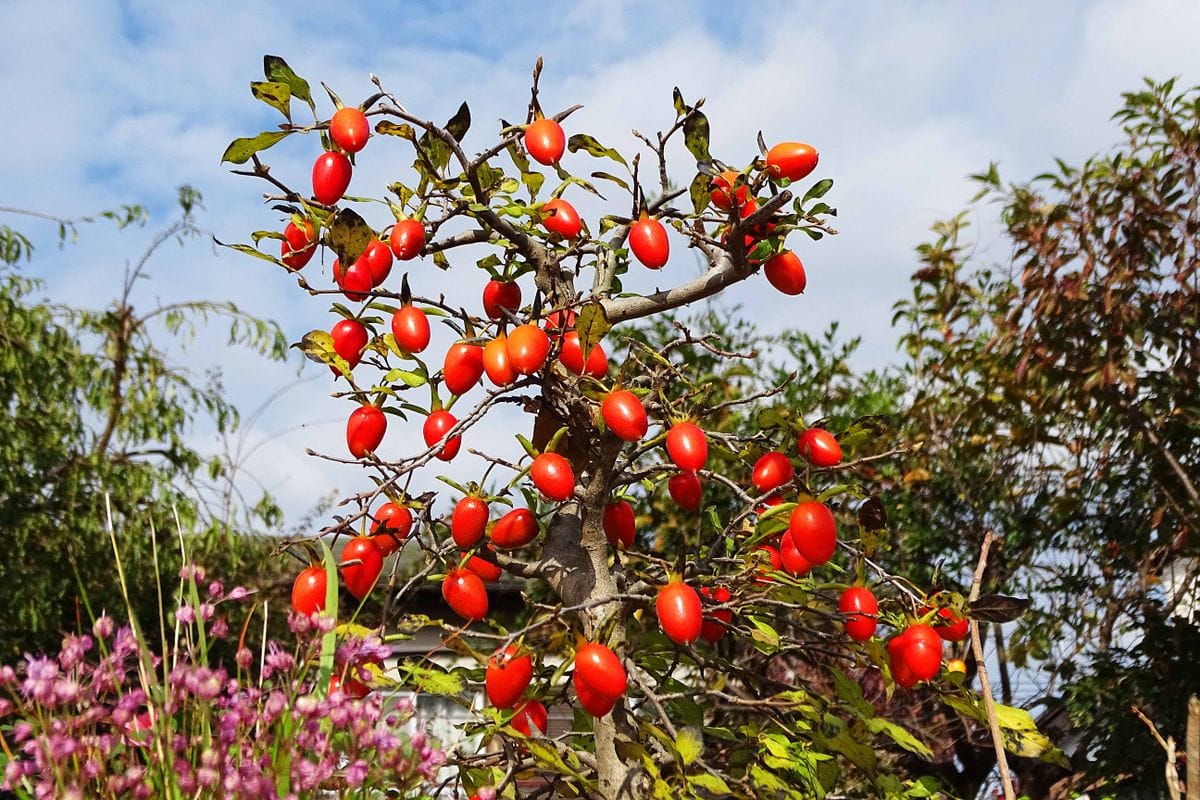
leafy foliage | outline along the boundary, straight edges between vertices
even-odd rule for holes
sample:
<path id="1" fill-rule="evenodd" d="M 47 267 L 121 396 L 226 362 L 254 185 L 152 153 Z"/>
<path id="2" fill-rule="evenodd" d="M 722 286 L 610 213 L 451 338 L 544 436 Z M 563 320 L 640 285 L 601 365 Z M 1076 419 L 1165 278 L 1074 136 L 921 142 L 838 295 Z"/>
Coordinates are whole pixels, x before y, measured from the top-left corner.
<path id="1" fill-rule="evenodd" d="M 226 303 L 192 302 L 135 307 L 134 286 L 161 245 L 197 234 L 192 215 L 200 195 L 186 186 L 180 192 L 181 219 L 156 236 L 148 251 L 130 268 L 111 305 L 103 310 L 72 307 L 35 300 L 40 283 L 20 273 L 19 263 L 33 254 L 28 238 L 4 226 L 0 239 L 22 244 L 5 252 L 5 265 L 0 268 L 0 393 L 6 412 L 0 416 L 0 527 L 5 533 L 8 557 L 0 564 L 0 600 L 8 610 L 0 624 L 0 653 L 6 657 L 53 648 L 61 632 L 86 625 L 91 613 L 124 608 L 112 575 L 113 551 L 106 530 L 110 523 L 123 533 L 116 538 L 140 613 L 157 616 L 157 590 L 152 555 L 156 548 L 163 553 L 162 570 L 178 570 L 178 536 L 198 534 L 197 549 L 216 567 L 233 575 L 252 569 L 268 581 L 271 573 L 264 546 L 241 535 L 260 523 L 273 524 L 280 513 L 267 495 L 251 506 L 243 503 L 232 483 L 232 463 L 202 455 L 188 437 L 195 418 L 204 414 L 223 434 L 233 430 L 239 419 L 213 376 L 200 376 L 175 361 L 161 343 L 172 334 L 186 342 L 198 324 L 217 316 L 230 322 L 230 339 L 278 359 L 285 350 L 280 330 Z M 145 212 L 137 206 L 98 215 L 124 225 L 144 222 Z M 74 240 L 78 224 L 84 220 L 57 220 L 61 237 Z"/>
<path id="2" fill-rule="evenodd" d="M 923 267 L 914 274 L 913 297 L 897 305 L 915 391 L 906 431 L 926 446 L 909 464 L 908 498 L 896 508 L 911 532 L 898 559 L 915 578 L 928 579 L 935 564 L 958 589 L 966 570 L 962 541 L 977 542 L 989 527 L 1004 538 L 1003 551 L 992 561 L 984 584 L 999 590 L 1034 594 L 1038 601 L 1007 639 L 997 632 L 1006 695 L 1012 694 L 1007 671 L 1016 667 L 1047 710 L 1065 709 L 1081 738 L 1079 768 L 1109 777 L 1157 759 L 1156 745 L 1128 710 L 1131 703 L 1153 708 L 1156 723 L 1180 739 L 1187 695 L 1200 689 L 1195 665 L 1200 639 L 1195 625 L 1200 504 L 1194 477 L 1200 473 L 1200 283 L 1200 214 L 1194 201 L 1200 189 L 1200 90 L 1147 82 L 1146 89 L 1128 94 L 1115 117 L 1128 138 L 1111 153 L 1074 166 L 1064 163 L 1027 183 L 1004 183 L 994 165 L 980 176 L 981 198 L 998 205 L 1012 259 L 993 266 L 982 263 L 965 240 L 966 213 L 935 227 L 937 239 L 918 248 Z"/>

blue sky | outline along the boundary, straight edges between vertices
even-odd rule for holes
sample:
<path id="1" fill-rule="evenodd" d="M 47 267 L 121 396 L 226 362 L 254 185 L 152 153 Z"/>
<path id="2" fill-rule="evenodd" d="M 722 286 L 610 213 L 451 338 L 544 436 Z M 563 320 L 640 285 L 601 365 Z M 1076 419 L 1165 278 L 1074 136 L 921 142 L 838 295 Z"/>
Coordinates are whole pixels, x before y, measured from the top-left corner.
<path id="1" fill-rule="evenodd" d="M 957 212 L 974 191 L 966 177 L 996 159 L 1007 178 L 1028 178 L 1060 156 L 1073 161 L 1109 147 L 1119 135 L 1107 118 L 1143 75 L 1200 83 L 1200 5 L 1192 2 L 826 3 L 541 2 L 495 3 L 27 2 L 0 3 L 0 86 L 6 147 L 0 157 L 0 204 L 71 216 L 136 201 L 150 206 L 159 224 L 168 221 L 177 184 L 192 183 L 206 195 L 202 224 L 225 241 L 246 241 L 250 231 L 279 224 L 251 180 L 233 177 L 217 162 L 228 141 L 275 125 L 275 112 L 250 97 L 247 84 L 260 78 L 263 53 L 279 54 L 315 85 L 323 79 L 351 103 L 368 96 L 373 72 L 417 114 L 444 120 L 464 98 L 476 119 L 468 147 L 483 147 L 499 118 L 520 119 L 528 97 L 528 76 L 537 54 L 545 57 L 541 99 L 550 110 L 583 103 L 572 124 L 621 149 L 634 146 L 629 130 L 656 131 L 671 121 L 670 88 L 678 85 L 689 99 L 706 96 L 715 153 L 732 164 L 750 159 L 760 128 L 767 140 L 808 140 L 822 152 L 820 175 L 834 178 L 840 236 L 802 249 L 810 289 L 799 299 L 761 293 L 762 284 L 739 286 L 728 300 L 750 306 L 763 328 L 797 326 L 815 333 L 839 319 L 844 333 L 864 337 L 859 366 L 882 366 L 896 357 L 890 306 L 908 291 L 914 250 L 934 220 Z M 212 333 L 184 356 L 199 370 L 217 366 L 234 398 L 248 411 L 299 374 L 317 379 L 285 394 L 259 418 L 247 441 L 262 443 L 247 465 L 295 518 L 326 490 L 356 491 L 357 469 L 335 469 L 302 455 L 305 447 L 341 453 L 345 408 L 328 398 L 319 370 L 297 363 L 267 367 L 255 358 L 224 347 Z M 138 302 L 195 297 L 226 299 L 281 322 L 291 338 L 332 323 L 324 303 L 299 295 L 288 277 L 242 256 L 197 244 L 161 252 Z M 50 228 L 6 216 L 41 247 L 28 272 L 46 279 L 49 296 L 92 306 L 113 295 L 127 260 L 136 256 L 152 233 L 85 228 L 76 247 L 57 249 Z M 288 142 L 268 154 L 277 172 L 303 184 L 316 144 Z M 396 148 L 368 147 L 363 157 L 380 184 L 409 159 Z M 415 425 L 388 435 L 393 455 L 412 452 L 419 440 Z M 980 252 L 995 250 L 994 223 L 982 216 Z M 680 180 L 690 179 L 688 162 L 678 160 Z"/>

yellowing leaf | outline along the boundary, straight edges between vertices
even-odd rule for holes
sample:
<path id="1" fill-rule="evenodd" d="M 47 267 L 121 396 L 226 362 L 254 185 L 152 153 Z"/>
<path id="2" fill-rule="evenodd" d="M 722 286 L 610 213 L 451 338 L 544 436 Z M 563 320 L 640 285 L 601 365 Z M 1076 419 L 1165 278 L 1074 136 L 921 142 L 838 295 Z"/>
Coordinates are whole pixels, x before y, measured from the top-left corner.
<path id="1" fill-rule="evenodd" d="M 680 759 L 685 766 L 694 762 L 703 753 L 703 743 L 701 730 L 694 726 L 688 726 L 679 730 L 674 743 Z"/>
<path id="2" fill-rule="evenodd" d="M 927 482 L 931 479 L 931 475 L 928 470 L 921 468 L 916 468 L 905 473 L 903 477 L 903 481 L 905 485 L 910 485 L 914 483 Z"/>

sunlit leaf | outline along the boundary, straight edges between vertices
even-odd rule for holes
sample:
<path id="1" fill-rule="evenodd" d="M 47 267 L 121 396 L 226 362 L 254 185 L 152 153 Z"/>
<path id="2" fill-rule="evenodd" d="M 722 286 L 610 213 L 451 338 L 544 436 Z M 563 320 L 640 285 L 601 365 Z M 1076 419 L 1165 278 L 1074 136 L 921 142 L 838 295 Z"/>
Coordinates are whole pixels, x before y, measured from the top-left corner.
<path id="1" fill-rule="evenodd" d="M 271 55 L 264 55 L 264 74 L 269 81 L 286 83 L 289 88 L 291 95 L 299 98 L 308 104 L 315 115 L 315 105 L 312 101 L 309 84 L 305 80 L 294 73 L 282 57 Z"/>
<path id="2" fill-rule="evenodd" d="M 570 137 L 567 144 L 567 149 L 573 153 L 582 150 L 597 158 L 608 158 L 628 167 L 628 165 L 624 157 L 617 150 L 605 147 L 588 134 L 578 133 Z"/>
<path id="3" fill-rule="evenodd" d="M 290 122 L 290 105 L 291 93 L 289 85 L 285 82 L 273 81 L 253 82 L 249 86 L 254 97 L 279 110 Z"/>
<path id="4" fill-rule="evenodd" d="M 267 131 L 252 137 L 235 139 L 226 149 L 221 158 L 221 162 L 228 162 L 236 164 L 243 164 L 258 152 L 270 148 L 284 138 L 289 135 L 289 131 Z"/>
<path id="5" fill-rule="evenodd" d="M 706 116 L 698 110 L 694 110 L 687 118 L 683 127 L 685 139 L 685 145 L 689 151 L 698 161 L 712 159 L 709 150 L 709 124 Z"/>
<path id="6" fill-rule="evenodd" d="M 608 332 L 612 327 L 601 304 L 597 302 L 589 302 L 582 307 L 578 313 L 576 320 L 576 327 L 579 337 L 580 347 L 585 359 Z"/>
<path id="7" fill-rule="evenodd" d="M 344 208 L 339 210 L 328 230 L 327 243 L 333 250 L 344 267 L 354 263 L 364 251 L 374 236 L 374 232 L 360 215 L 350 208 Z"/>

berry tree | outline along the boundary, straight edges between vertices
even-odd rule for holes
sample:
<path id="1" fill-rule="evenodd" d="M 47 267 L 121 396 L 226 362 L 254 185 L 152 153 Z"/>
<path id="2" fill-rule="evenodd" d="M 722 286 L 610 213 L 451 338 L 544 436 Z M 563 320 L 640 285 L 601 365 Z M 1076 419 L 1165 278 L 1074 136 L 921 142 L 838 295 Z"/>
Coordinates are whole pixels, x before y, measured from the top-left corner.
<path id="1" fill-rule="evenodd" d="M 876 451 L 870 425 L 853 426 L 840 437 L 803 421 L 805 409 L 744 411 L 777 392 L 740 393 L 707 363 L 755 365 L 755 353 L 728 350 L 717 336 L 680 325 L 654 344 L 644 334 L 647 323 L 745 280 L 794 296 L 807 285 L 797 248 L 830 235 L 829 179 L 813 180 L 817 150 L 795 141 L 775 145 L 739 170 L 709 153 L 709 120 L 677 90 L 663 133 L 636 136 L 641 152 L 629 157 L 570 127 L 574 107 L 546 116 L 539 101 L 537 64 L 527 115 L 473 155 L 462 144 L 472 122 L 465 102 L 445 125 L 415 116 L 374 77 L 376 93 L 352 107 L 327 88 L 335 113 L 322 117 L 307 83 L 274 55 L 252 92 L 286 116 L 278 129 L 232 142 L 223 158 L 271 185 L 265 199 L 287 217 L 282 232 L 261 231 L 239 249 L 292 270 L 301 289 L 316 297 L 343 295 L 330 330 L 312 331 L 298 344 L 307 356 L 330 366 L 337 395 L 349 402 L 345 462 L 360 464 L 369 487 L 344 501 L 351 510 L 296 547 L 342 539 L 340 582 L 355 599 L 386 592 L 384 632 L 421 623 L 405 619 L 405 600 L 423 583 L 436 582 L 465 627 L 445 626 L 447 647 L 476 659 L 478 669 L 447 672 L 430 663 L 400 665 L 407 683 L 469 702 L 481 683 L 489 700 L 466 730 L 491 745 L 452 752 L 449 789 L 516 796 L 516 781 L 535 770 L 554 796 L 814 796 L 838 786 L 925 797 L 933 787 L 897 774 L 876 750 L 930 754 L 920 737 L 878 712 L 858 683 L 869 676 L 883 696 L 921 684 L 982 724 L 988 718 L 981 700 L 943 672 L 943 639 L 963 639 L 972 608 L 960 594 L 934 596 L 878 569 L 870 555 L 887 536 L 883 504 L 858 486 L 855 470 L 889 455 Z M 285 183 L 259 155 L 287 137 L 319 138 L 311 185 Z M 507 628 L 489 615 L 488 583 L 504 573 L 524 581 L 529 610 Z M 330 569 L 313 565 L 297 578 L 293 607 L 302 613 L 334 613 Z M 361 171 L 364 152 L 397 144 L 414 152 L 411 181 Z M 528 414 L 516 460 L 497 452 L 496 441 L 512 434 L 488 422 L 508 404 Z M 427 492 L 438 465 L 466 455 L 479 459 L 478 479 Z M 421 430 L 425 447 L 402 458 L 380 458 L 381 442 L 403 424 Z M 1052 753 L 1017 709 L 1008 709 L 1009 745 Z M 402 547 L 420 549 L 413 575 L 383 577 L 384 558 Z M 489 274 L 480 298 L 442 290 L 469 269 Z M 571 732 L 547 739 L 547 705 L 575 708 Z M 679 189 L 667 161 L 686 150 L 697 164 Z M 303 271 L 318 253 L 331 259 L 332 280 Z M 590 195 L 605 213 L 586 220 L 571 200 Z M 450 347 L 432 346 L 431 320 L 454 331 Z M 292 121 L 293 98 L 310 107 L 313 123 Z M 666 288 L 636 292 L 651 269 Z M 703 264 L 701 275 L 683 277 L 693 252 Z M 392 212 L 383 225 L 363 218 L 383 206 Z M 264 239 L 278 241 L 278 258 L 257 248 Z M 881 622 L 896 633 L 886 643 L 878 637 Z M 652 518 L 669 496 L 673 511 Z"/>

